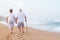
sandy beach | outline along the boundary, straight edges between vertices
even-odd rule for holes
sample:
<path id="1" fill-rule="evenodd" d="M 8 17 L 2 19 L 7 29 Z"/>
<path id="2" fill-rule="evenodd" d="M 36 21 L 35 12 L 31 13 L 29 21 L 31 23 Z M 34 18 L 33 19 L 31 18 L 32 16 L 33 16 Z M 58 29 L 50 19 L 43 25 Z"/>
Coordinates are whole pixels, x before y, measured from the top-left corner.
<path id="1" fill-rule="evenodd" d="M 60 33 L 57 33 L 44 31 L 31 28 L 28 28 L 28 33 L 27 33 L 25 28 L 25 33 L 24 34 L 20 33 L 19 32 L 17 28 L 18 27 L 14 27 L 13 34 L 9 34 L 9 31 L 8 26 L 1 24 L 0 25 L 0 40 L 60 40 Z"/>

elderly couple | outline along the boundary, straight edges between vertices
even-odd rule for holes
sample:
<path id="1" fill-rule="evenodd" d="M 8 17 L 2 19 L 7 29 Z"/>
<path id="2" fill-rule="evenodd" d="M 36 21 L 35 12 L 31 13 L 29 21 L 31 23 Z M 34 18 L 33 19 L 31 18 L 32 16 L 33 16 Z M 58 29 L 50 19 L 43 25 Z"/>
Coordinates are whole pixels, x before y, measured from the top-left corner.
<path id="1" fill-rule="evenodd" d="M 19 10 L 19 12 L 16 17 L 15 17 L 13 13 L 13 9 L 9 9 L 9 13 L 6 19 L 6 21 L 8 24 L 10 31 L 11 35 L 13 30 L 14 24 L 14 22 L 17 23 L 17 26 L 20 32 L 24 33 L 24 19 L 26 23 L 26 20 L 27 22 L 26 16 L 22 11 L 22 9 Z"/>

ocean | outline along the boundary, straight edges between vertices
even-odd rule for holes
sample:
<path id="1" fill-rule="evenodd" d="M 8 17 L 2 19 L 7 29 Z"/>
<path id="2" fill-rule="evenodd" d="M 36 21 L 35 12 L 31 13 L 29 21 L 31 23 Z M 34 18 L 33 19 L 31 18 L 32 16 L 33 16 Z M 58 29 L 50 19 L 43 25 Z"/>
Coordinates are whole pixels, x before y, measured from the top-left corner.
<path id="1" fill-rule="evenodd" d="M 42 23 L 38 24 L 34 24 L 32 21 L 32 24 L 27 23 L 27 27 L 30 27 L 35 29 L 47 31 L 51 32 L 55 32 L 60 33 L 60 23 L 58 22 L 48 22 L 44 23 L 40 24 Z M 4 24 L 5 25 L 9 25 L 4 21 L 0 21 L 0 23 Z M 16 22 L 15 25 L 16 26 L 17 26 Z M 26 22 L 25 25 L 26 27 Z"/>

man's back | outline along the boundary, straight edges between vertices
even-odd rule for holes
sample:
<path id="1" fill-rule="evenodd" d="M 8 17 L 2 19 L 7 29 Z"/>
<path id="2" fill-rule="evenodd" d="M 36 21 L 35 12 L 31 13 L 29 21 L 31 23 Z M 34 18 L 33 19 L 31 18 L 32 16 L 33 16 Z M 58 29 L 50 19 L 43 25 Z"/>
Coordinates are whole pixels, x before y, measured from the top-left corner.
<path id="1" fill-rule="evenodd" d="M 21 12 L 22 13 L 18 13 L 17 18 L 19 19 L 16 21 L 20 22 L 24 22 L 24 20 L 25 14 Z"/>
<path id="2" fill-rule="evenodd" d="M 8 22 L 13 21 L 14 21 L 14 14 L 8 14 Z"/>

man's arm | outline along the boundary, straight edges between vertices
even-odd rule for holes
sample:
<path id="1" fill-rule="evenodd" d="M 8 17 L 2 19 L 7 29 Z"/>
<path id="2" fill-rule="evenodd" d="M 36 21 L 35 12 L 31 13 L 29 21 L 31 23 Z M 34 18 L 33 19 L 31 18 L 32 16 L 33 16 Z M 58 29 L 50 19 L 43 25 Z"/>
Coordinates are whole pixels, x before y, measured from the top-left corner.
<path id="1" fill-rule="evenodd" d="M 17 18 L 16 16 L 15 21 L 17 24 L 18 17 Z"/>
<path id="2" fill-rule="evenodd" d="M 27 19 L 25 15 L 25 22 L 27 22 Z"/>
<path id="3" fill-rule="evenodd" d="M 8 24 L 8 17 L 6 17 L 6 21 Z"/>

